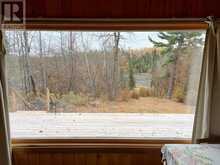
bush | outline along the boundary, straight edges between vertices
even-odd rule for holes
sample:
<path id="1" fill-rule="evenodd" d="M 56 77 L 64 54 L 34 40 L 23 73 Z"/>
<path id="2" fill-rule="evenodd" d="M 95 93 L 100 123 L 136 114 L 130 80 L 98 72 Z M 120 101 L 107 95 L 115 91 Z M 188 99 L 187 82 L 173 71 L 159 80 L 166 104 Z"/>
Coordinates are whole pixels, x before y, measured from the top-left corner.
<path id="1" fill-rule="evenodd" d="M 132 92 L 131 90 L 131 98 L 135 99 L 139 99 L 139 93 L 137 91 L 133 90 Z"/>
<path id="2" fill-rule="evenodd" d="M 185 99 L 185 93 L 184 88 L 180 86 L 176 86 L 174 89 L 172 97 L 175 101 L 183 103 Z"/>
<path id="3" fill-rule="evenodd" d="M 144 88 L 145 87 L 140 87 L 139 90 L 139 96 L 142 97 L 147 97 L 151 95 L 151 93 L 150 89 Z"/>
<path id="4" fill-rule="evenodd" d="M 131 93 L 128 89 L 124 89 L 120 91 L 120 94 L 118 98 L 119 101 L 128 101 L 129 99 L 130 97 L 131 99 Z"/>
<path id="5" fill-rule="evenodd" d="M 29 103 L 35 107 L 37 111 L 38 110 L 45 110 L 46 108 L 46 103 L 45 99 L 40 97 L 36 97 L 36 98 L 31 100 Z"/>
<path id="6" fill-rule="evenodd" d="M 68 104 L 72 104 L 78 106 L 83 106 L 87 104 L 89 100 L 87 96 L 77 95 L 79 94 L 74 94 L 74 92 L 69 92 L 69 94 L 65 95 L 63 95 L 62 100 L 64 102 Z"/>
<path id="7" fill-rule="evenodd" d="M 129 89 L 133 89 L 135 86 L 135 82 L 133 70 L 132 66 L 130 66 L 132 64 L 129 64 L 129 84 L 128 82 L 129 88 Z"/>

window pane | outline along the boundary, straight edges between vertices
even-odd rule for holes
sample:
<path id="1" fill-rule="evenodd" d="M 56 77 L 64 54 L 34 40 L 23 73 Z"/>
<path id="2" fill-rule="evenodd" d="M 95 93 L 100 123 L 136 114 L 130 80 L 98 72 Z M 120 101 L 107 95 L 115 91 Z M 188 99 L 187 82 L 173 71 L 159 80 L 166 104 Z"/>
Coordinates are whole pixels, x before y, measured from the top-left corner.
<path id="1" fill-rule="evenodd" d="M 205 32 L 201 31 L 134 32 L 90 32 L 68 31 L 6 31 L 7 66 L 9 90 L 9 97 L 10 119 L 12 138 L 76 138 L 84 137 L 113 138 L 191 138 L 200 75 Z"/>

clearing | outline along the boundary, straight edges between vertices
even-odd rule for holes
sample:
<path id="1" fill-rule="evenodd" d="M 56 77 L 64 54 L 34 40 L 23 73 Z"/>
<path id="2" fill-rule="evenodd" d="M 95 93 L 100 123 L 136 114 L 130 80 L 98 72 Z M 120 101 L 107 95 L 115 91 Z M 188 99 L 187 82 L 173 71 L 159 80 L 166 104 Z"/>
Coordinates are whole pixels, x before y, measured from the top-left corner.
<path id="1" fill-rule="evenodd" d="M 82 106 L 76 106 L 68 107 L 67 113 L 68 112 L 85 113 L 89 113 L 93 112 L 97 113 L 101 113 L 105 112 L 110 113 L 166 113 L 190 114 L 194 111 L 194 107 L 192 106 L 187 105 L 183 103 L 176 102 L 171 100 L 153 97 L 141 97 L 138 99 L 130 99 L 127 101 L 110 101 L 98 100 L 89 102 L 88 105 Z M 63 112 L 63 110 L 58 108 L 57 107 L 57 112 Z"/>

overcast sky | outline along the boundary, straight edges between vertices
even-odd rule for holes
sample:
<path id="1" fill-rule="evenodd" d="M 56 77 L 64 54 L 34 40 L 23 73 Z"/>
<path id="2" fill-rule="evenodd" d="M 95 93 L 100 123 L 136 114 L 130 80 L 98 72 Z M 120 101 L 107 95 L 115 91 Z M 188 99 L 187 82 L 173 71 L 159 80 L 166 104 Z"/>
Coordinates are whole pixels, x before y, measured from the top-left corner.
<path id="1" fill-rule="evenodd" d="M 120 41 L 120 47 L 125 48 L 123 49 L 130 48 L 134 49 L 136 48 L 140 48 L 153 47 L 153 44 L 148 40 L 148 36 L 150 36 L 154 39 L 158 40 L 157 36 L 158 32 L 121 32 L 122 39 Z M 98 49 L 102 47 L 103 42 L 104 41 L 99 39 L 98 34 L 97 32 L 83 32 L 83 36 L 88 42 L 89 48 L 92 49 Z M 48 42 L 49 39 L 52 47 L 54 46 L 59 47 L 60 45 L 60 33 L 58 32 L 48 32 L 43 31 L 42 33 L 42 37 L 45 42 Z M 38 40 L 37 33 L 32 32 L 32 35 L 36 35 L 37 36 L 33 38 L 32 45 L 36 45 L 37 48 L 38 44 Z M 65 35 L 68 36 L 68 32 L 63 32 L 64 37 Z M 80 42 L 76 42 L 78 43 L 78 46 L 80 46 Z M 65 39 L 64 43 L 65 41 L 66 43 L 69 42 Z M 79 36 L 78 34 L 78 40 L 80 41 Z"/>
<path id="2" fill-rule="evenodd" d="M 151 38 L 155 40 L 160 41 L 161 40 L 157 37 L 158 33 L 159 32 L 151 32 L 147 31 L 149 32 L 121 32 L 122 39 L 120 41 L 120 47 L 124 49 L 128 49 L 129 48 L 133 49 L 142 48 L 152 48 L 153 44 L 149 41 L 148 37 L 150 36 Z M 77 42 L 77 47 L 81 49 L 83 44 L 82 43 L 81 35 L 83 35 L 83 39 L 87 41 L 88 49 L 93 49 L 93 50 L 102 48 L 103 46 L 103 42 L 104 38 L 100 39 L 99 35 L 105 33 L 103 32 L 81 32 L 77 31 L 79 32 L 73 32 L 76 34 Z M 52 49 L 56 48 L 60 49 L 60 41 L 61 35 L 60 31 L 42 31 L 42 35 L 43 45 L 47 49 L 49 45 Z M 29 32 L 29 41 L 31 41 L 31 51 L 34 55 L 39 53 L 39 35 L 38 31 L 33 31 Z M 69 31 L 63 31 L 62 33 L 64 40 L 63 47 L 68 47 L 69 33 Z"/>
<path id="3" fill-rule="evenodd" d="M 157 33 L 159 32 L 134 32 L 131 34 L 125 32 L 122 34 L 125 38 L 125 39 L 121 41 L 121 46 L 123 46 L 125 48 L 138 48 L 153 47 L 153 44 L 148 40 L 148 36 L 150 36 L 155 39 L 159 39 L 157 37 Z"/>
<path id="4" fill-rule="evenodd" d="M 150 36 L 151 38 L 155 40 L 159 41 L 161 40 L 157 37 L 158 33 L 159 32 L 121 32 L 122 39 L 120 41 L 120 47 L 125 48 L 123 49 L 129 48 L 133 49 L 138 48 L 149 48 L 153 47 L 153 44 L 149 41 L 148 37 Z M 99 49 L 101 46 L 102 48 L 103 41 L 98 37 L 97 37 L 99 33 L 97 32 L 83 32 L 83 36 L 87 39 L 88 39 L 88 44 L 90 49 Z M 45 32 L 45 35 L 42 36 L 46 37 L 51 36 L 53 44 L 60 44 L 60 43 L 56 41 L 60 39 L 60 33 L 56 32 Z M 66 35 L 68 35 L 68 32 L 66 32 Z M 80 44 L 80 42 L 77 43 Z M 65 36 L 65 31 L 64 34 Z"/>

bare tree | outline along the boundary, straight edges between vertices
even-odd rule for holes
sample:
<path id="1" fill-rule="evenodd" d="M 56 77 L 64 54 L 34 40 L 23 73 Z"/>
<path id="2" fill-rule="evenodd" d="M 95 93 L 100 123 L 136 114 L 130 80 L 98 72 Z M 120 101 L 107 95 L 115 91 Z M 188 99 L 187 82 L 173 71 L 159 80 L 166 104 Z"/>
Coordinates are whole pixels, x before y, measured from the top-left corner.
<path id="1" fill-rule="evenodd" d="M 88 80 L 89 87 L 92 92 L 91 92 L 93 97 L 97 96 L 96 95 L 96 71 L 92 71 L 88 55 L 89 53 L 89 46 L 88 41 L 84 38 L 82 33 L 80 35 L 81 37 L 81 41 L 84 51 L 83 53 L 85 61 L 86 71 L 87 69 L 88 78 L 89 82 Z"/>
<path id="2" fill-rule="evenodd" d="M 28 36 L 28 32 L 24 30 L 25 31 L 18 32 L 18 39 L 17 41 L 19 46 L 19 50 L 18 51 L 22 58 L 21 57 L 21 61 L 23 69 L 22 68 L 23 72 L 24 86 L 25 91 L 27 94 L 32 91 L 35 94 L 33 95 L 37 95 L 36 85 L 35 82 L 32 72 L 29 56 L 30 54 L 31 38 L 29 41 Z"/>
<path id="3" fill-rule="evenodd" d="M 99 36 L 100 39 L 104 39 L 103 42 L 103 44 L 109 43 L 112 44 L 112 55 L 113 59 L 111 60 L 108 59 L 108 62 L 110 62 L 110 68 L 108 68 L 109 73 L 108 73 L 109 75 L 107 79 L 111 80 L 110 81 L 108 85 L 108 96 L 110 100 L 113 100 L 117 98 L 119 90 L 120 84 L 120 70 L 119 63 L 120 65 L 119 51 L 119 47 L 120 41 L 122 37 L 120 32 L 111 32 L 109 33 L 103 33 L 100 35 Z M 107 67 L 106 68 L 107 70 Z"/>
<path id="4" fill-rule="evenodd" d="M 76 89 L 75 83 L 76 77 L 76 59 L 77 61 L 76 57 L 76 53 L 75 49 L 76 45 L 76 33 L 75 35 L 72 31 L 70 32 L 69 33 L 69 48 L 70 64 L 70 74 L 69 87 L 69 91 L 75 91 Z"/>
<path id="5" fill-rule="evenodd" d="M 40 62 L 41 82 L 41 88 L 42 92 L 46 94 L 47 82 L 46 77 L 45 64 L 43 54 L 43 50 L 42 39 L 42 35 L 41 33 L 43 32 L 39 31 L 38 33 L 39 37 L 39 52 Z"/>
<path id="6" fill-rule="evenodd" d="M 120 76 L 119 59 L 119 48 L 120 36 L 121 38 L 120 32 L 114 32 L 113 35 L 114 46 L 113 49 L 113 81 L 112 98 L 110 99 L 115 99 L 117 97 L 120 85 Z"/>

